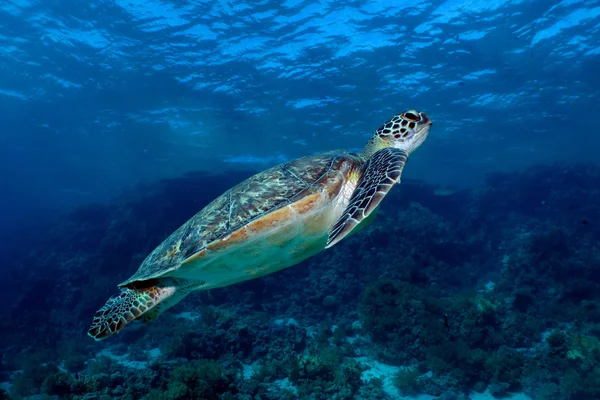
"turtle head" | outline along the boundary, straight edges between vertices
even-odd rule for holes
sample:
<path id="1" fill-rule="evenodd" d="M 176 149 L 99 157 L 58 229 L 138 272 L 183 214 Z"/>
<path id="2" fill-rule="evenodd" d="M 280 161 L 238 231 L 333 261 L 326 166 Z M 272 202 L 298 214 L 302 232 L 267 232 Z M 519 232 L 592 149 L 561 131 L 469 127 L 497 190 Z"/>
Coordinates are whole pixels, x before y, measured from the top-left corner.
<path id="1" fill-rule="evenodd" d="M 376 134 L 385 141 L 390 143 L 392 147 L 403 149 L 409 154 L 415 150 L 424 142 L 428 135 L 432 122 L 428 115 L 423 112 L 419 112 L 415 110 L 408 110 L 393 117 L 377 130 Z"/>
<path id="2" fill-rule="evenodd" d="M 417 111 L 412 109 L 394 116 L 391 118 L 376 131 L 363 151 L 363 155 L 369 157 L 377 151 L 383 148 L 393 147 L 405 150 L 409 155 L 415 150 L 424 142 L 428 135 L 432 124 L 432 121 L 426 113 Z"/>

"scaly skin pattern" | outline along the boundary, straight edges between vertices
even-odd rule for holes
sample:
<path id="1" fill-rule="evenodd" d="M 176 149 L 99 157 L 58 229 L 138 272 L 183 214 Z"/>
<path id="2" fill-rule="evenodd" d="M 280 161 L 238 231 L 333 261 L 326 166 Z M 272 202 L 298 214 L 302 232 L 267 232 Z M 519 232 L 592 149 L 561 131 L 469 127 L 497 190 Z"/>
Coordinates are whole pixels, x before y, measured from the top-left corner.
<path id="1" fill-rule="evenodd" d="M 153 309 L 162 300 L 170 296 L 175 292 L 175 288 L 165 288 L 153 286 L 148 288 L 135 290 L 125 288 L 121 289 L 121 293 L 110 298 L 104 306 L 94 314 L 93 322 L 87 334 L 97 340 L 107 337 L 119 331 L 127 324 Z"/>
<path id="2" fill-rule="evenodd" d="M 367 162 L 362 175 L 346 209 L 335 225 L 331 228 L 326 248 L 333 246 L 349 233 L 360 223 L 372 213 L 392 187 L 399 182 L 402 172 L 407 160 L 408 156 L 407 152 L 403 150 L 394 148 L 385 148 L 376 152 Z"/>
<path id="3" fill-rule="evenodd" d="M 87 334 L 96 340 L 101 340 L 121 330 L 129 323 L 135 320 L 152 321 L 167 309 L 176 304 L 188 294 L 202 286 L 202 282 L 190 281 L 182 279 L 165 278 L 158 280 L 154 279 L 136 282 L 127 287 L 122 288 L 119 294 L 111 297 L 102 308 L 95 313 L 90 327 Z"/>

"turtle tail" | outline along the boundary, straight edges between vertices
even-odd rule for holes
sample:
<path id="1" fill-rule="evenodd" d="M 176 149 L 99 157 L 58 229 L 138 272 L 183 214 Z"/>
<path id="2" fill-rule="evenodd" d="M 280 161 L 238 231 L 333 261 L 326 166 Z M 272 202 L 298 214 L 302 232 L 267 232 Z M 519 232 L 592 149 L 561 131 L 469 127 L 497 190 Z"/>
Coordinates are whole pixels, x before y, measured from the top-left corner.
<path id="1" fill-rule="evenodd" d="M 102 340 L 119 331 L 129 323 L 134 320 L 142 318 L 149 321 L 154 319 L 165 309 L 177 302 L 172 302 L 166 307 L 157 307 L 162 301 L 173 296 L 177 292 L 177 288 L 172 286 L 167 287 L 155 285 L 143 288 L 121 288 L 121 293 L 110 298 L 103 307 L 98 310 L 94 315 L 90 329 L 88 331 L 88 335 L 98 341 Z"/>

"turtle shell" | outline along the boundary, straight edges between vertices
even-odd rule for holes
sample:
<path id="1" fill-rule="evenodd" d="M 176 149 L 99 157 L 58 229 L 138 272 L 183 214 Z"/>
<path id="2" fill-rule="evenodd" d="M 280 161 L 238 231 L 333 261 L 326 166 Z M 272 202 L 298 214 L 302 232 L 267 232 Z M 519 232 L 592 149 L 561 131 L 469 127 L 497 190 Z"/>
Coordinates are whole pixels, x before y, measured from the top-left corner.
<path id="1" fill-rule="evenodd" d="M 207 250 L 217 246 L 222 251 L 229 245 L 226 239 L 243 227 L 264 216 L 298 200 L 311 193 L 316 189 L 320 190 L 327 186 L 340 186 L 344 180 L 337 171 L 345 170 L 362 162 L 357 155 L 343 151 L 336 151 L 300 158 L 271 168 L 249 178 L 227 191 L 204 208 L 174 232 L 169 237 L 147 256 L 138 270 L 131 278 L 119 285 L 123 287 L 135 282 L 159 277 L 178 268 L 188 260 L 202 256 Z M 332 192 L 340 187 L 331 187 Z"/>

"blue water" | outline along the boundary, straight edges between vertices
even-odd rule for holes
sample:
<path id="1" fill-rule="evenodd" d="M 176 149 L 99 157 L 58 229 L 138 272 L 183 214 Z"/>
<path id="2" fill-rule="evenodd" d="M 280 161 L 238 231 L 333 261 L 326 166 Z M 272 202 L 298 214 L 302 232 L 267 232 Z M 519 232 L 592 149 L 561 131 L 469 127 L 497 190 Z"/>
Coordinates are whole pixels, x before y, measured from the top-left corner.
<path id="1" fill-rule="evenodd" d="M 8 0 L 0 7 L 2 61 L 0 79 L 2 171 L 12 170 L 5 180 L 7 206 L 14 210 L 24 203 L 31 207 L 80 203 L 109 198 L 132 184 L 200 169 L 247 168 L 258 170 L 279 161 L 330 148 L 360 148 L 371 132 L 394 113 L 413 107 L 430 113 L 436 124 L 435 138 L 422 153 L 414 156 L 412 177 L 458 184 L 479 182 L 483 173 L 560 160 L 595 160 L 597 121 L 593 116 L 598 92 L 598 29 L 599 3 L 594 1 L 535 2 L 497 1 L 400 2 L 396 1 L 321 2 L 297 1 L 251 3 L 201 1 L 104 1 L 76 2 Z M 32 201 L 43 194 L 43 201 Z"/>
<path id="2" fill-rule="evenodd" d="M 166 236 L 219 194 L 252 174 L 297 157 L 332 149 L 360 150 L 376 128 L 396 113 L 412 108 L 427 112 L 434 122 L 428 141 L 410 159 L 403 176 L 407 185 L 393 194 L 380 225 L 365 235 L 375 235 L 402 222 L 411 226 L 412 241 L 427 228 L 442 245 L 402 263 L 413 251 L 377 237 L 362 248 L 354 238 L 344 247 L 307 263 L 300 273 L 285 271 L 282 276 L 306 279 L 306 265 L 327 269 L 337 264 L 337 279 L 348 279 L 353 295 L 342 300 L 334 289 L 332 302 L 348 303 L 348 309 L 331 311 L 327 284 L 316 290 L 315 309 L 277 306 L 282 300 L 269 294 L 279 285 L 268 278 L 211 298 L 201 297 L 173 312 L 243 303 L 246 293 L 251 293 L 253 311 L 262 310 L 273 319 L 292 318 L 304 327 L 326 320 L 349 328 L 358 317 L 367 286 L 381 278 L 404 281 L 424 290 L 440 284 L 445 297 L 463 290 L 484 291 L 488 281 L 497 284 L 499 296 L 489 301 L 502 305 L 525 296 L 519 318 L 504 309 L 493 327 L 522 326 L 524 317 L 537 321 L 528 333 L 508 333 L 493 342 L 465 342 L 490 354 L 502 347 L 534 349 L 552 329 L 598 337 L 600 284 L 597 211 L 600 75 L 600 1 L 420 0 L 309 1 L 3 0 L 0 4 L 0 273 L 5 286 L 0 297 L 6 303 L 3 329 L 8 360 L 3 358 L 1 381 L 12 382 L 23 368 L 22 357 L 32 359 L 57 343 L 80 342 L 82 346 L 36 357 L 57 363 L 66 353 L 92 358 L 106 347 L 88 342 L 85 332 L 94 311 Z M 568 395 L 538 382 L 564 382 L 545 376 L 551 368 L 530 373 L 510 391 L 544 399 L 589 399 L 600 394 L 571 390 Z M 400 356 L 373 356 L 376 346 L 395 347 L 367 331 L 364 336 L 375 343 L 361 354 L 387 365 L 409 365 L 437 357 L 423 351 Z M 596 375 L 574 378 L 573 387 L 600 385 L 598 361 L 572 343 L 569 351 L 579 351 Z M 454 379 L 465 393 L 507 379 L 456 375 Z M 222 361 L 235 351 L 217 346 L 195 358 Z M 555 306 L 567 311 L 554 321 L 540 306 L 549 298 L 560 299 Z M 578 289 L 558 287 L 574 275 L 591 287 Z M 64 315 L 66 330 L 49 334 L 45 346 L 39 340 Z M 239 357 L 245 365 L 264 359 L 268 349 Z M 516 277 L 517 270 L 541 263 L 530 278 Z M 435 319 L 453 307 L 436 305 L 429 309 Z M 147 337 L 142 347 L 150 352 L 161 341 Z M 543 278 L 544 271 L 564 268 L 564 273 Z M 561 377 L 580 364 L 560 365 Z M 36 372 L 38 393 L 47 372 Z M 367 264 L 376 266 L 372 276 L 360 269 Z M 68 372 L 84 376 L 81 365 Z M 423 372 L 440 373 L 429 363 Z M 131 395 L 137 399 L 149 393 L 141 390 Z M 69 306 L 86 303 L 69 315 Z M 521 256 L 521 265 L 506 266 Z M 133 347 L 131 335 L 121 340 Z M 548 265 L 539 260 L 550 253 Z M 289 287 L 281 296 L 301 288 Z M 111 399 L 125 394 L 110 392 Z"/>

